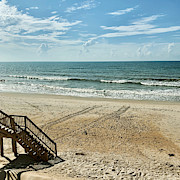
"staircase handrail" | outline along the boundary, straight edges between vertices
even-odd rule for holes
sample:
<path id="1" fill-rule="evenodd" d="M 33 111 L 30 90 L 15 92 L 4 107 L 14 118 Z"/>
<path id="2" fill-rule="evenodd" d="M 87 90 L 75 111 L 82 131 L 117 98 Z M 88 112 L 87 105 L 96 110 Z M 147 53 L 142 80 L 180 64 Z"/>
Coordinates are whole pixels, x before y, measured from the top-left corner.
<path id="1" fill-rule="evenodd" d="M 0 115 L 4 115 L 4 117 L 0 118 L 0 121 L 1 123 L 9 128 L 12 128 L 12 123 L 11 122 L 12 118 L 7 114 L 0 110 Z M 9 121 L 4 120 L 7 118 L 9 118 Z M 2 119 L 3 121 L 4 122 L 1 121 Z"/>
<path id="2" fill-rule="evenodd" d="M 0 113 L 6 116 L 10 116 L 8 115 L 2 111 L 0 109 Z"/>
<path id="3" fill-rule="evenodd" d="M 57 146 L 55 142 L 46 134 L 31 120 L 26 116 L 18 115 L 9 115 L 0 110 L 0 118 L 0 122 L 9 128 L 14 129 L 13 125 L 12 127 L 12 120 L 14 120 L 13 122 L 14 122 L 16 126 L 16 131 L 18 127 L 19 127 L 27 132 L 29 131 L 49 150 L 56 156 L 57 156 Z M 17 118 L 22 118 L 23 120 L 19 122 Z M 6 120 L 7 117 L 9 121 Z M 3 120 L 3 122 L 1 122 L 2 118 Z M 33 132 L 33 127 L 35 128 Z"/>
<path id="4" fill-rule="evenodd" d="M 30 119 L 26 116 L 18 115 L 10 115 L 10 117 L 11 117 L 15 120 L 15 124 L 16 122 L 23 130 L 23 127 L 25 131 L 29 130 L 30 132 L 31 133 L 42 143 L 52 152 L 57 156 L 57 146 L 55 142 L 46 134 Z M 17 118 L 23 118 L 23 124 L 21 124 L 17 122 Z M 41 134 L 36 133 L 35 131 L 39 131 L 40 133 Z M 32 127 L 36 128 L 33 131 Z M 53 147 L 50 145 L 47 144 L 52 144 L 53 146 Z M 44 137 L 46 138 L 43 138 Z M 50 142 L 47 142 L 48 141 Z"/>

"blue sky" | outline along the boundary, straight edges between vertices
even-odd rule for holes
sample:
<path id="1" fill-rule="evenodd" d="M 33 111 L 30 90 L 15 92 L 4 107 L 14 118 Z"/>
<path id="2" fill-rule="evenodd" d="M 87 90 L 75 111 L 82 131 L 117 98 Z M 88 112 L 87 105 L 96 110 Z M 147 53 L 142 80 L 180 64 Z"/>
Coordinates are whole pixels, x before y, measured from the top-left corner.
<path id="1" fill-rule="evenodd" d="M 0 0 L 0 61 L 134 61 L 167 60 L 172 61 L 180 60 L 180 6 L 179 0 L 99 0 L 25 0 Z"/>

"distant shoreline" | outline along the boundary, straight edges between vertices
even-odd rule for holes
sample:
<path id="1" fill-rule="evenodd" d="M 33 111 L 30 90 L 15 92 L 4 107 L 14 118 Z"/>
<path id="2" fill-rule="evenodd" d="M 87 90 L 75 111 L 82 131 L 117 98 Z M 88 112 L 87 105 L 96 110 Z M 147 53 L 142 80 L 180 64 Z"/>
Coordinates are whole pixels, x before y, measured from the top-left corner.
<path id="1" fill-rule="evenodd" d="M 127 63 L 131 62 L 129 63 L 136 62 L 140 63 L 143 62 L 141 63 L 148 62 L 154 62 L 152 63 L 156 62 L 159 63 L 157 62 L 180 62 L 180 60 L 175 60 L 171 61 L 167 60 L 167 61 L 166 60 L 150 61 L 152 60 L 148 61 L 132 61 L 134 60 L 128 61 L 120 61 L 116 60 L 118 61 L 7 61 L 9 62 L 5 61 L 0 61 L 0 63 L 117 63 L 115 62 L 119 63 L 117 62 L 122 63 L 120 62 L 124 63 L 128 62 Z"/>
<path id="2" fill-rule="evenodd" d="M 180 101 L 167 101 L 151 100 L 145 100 L 129 99 L 124 99 L 110 98 L 106 97 L 108 98 L 102 97 L 88 97 L 74 96 L 66 95 L 50 94 L 33 93 L 28 93 L 12 92 L 0 92 L 0 96 L 2 93 L 2 95 L 19 96 L 27 96 L 27 95 L 31 96 L 35 97 L 34 96 L 47 98 L 52 97 L 50 98 L 61 99 L 69 99 L 80 100 L 101 101 L 118 102 L 130 102 L 149 103 L 147 102 L 152 103 L 156 103 L 165 104 L 163 103 L 170 104 L 180 104 Z"/>

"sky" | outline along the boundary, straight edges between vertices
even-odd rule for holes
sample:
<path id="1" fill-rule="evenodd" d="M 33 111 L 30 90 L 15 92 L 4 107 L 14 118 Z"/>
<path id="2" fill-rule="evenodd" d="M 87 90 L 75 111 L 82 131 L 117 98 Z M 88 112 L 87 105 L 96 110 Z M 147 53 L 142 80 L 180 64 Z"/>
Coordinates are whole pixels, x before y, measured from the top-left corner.
<path id="1" fill-rule="evenodd" d="M 180 0 L 50 0 L 0 0 L 0 61 L 6 62 L 11 61 L 180 61 Z"/>

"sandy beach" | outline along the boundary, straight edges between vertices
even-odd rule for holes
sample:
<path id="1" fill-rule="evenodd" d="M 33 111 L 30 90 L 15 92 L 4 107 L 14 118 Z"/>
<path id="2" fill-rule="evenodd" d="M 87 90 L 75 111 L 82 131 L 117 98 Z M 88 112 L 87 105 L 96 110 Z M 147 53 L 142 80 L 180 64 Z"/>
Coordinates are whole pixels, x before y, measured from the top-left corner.
<path id="1" fill-rule="evenodd" d="M 15 115 L 23 115 L 27 116 L 46 133 L 50 137 L 57 143 L 58 156 L 65 161 L 56 164 L 50 167 L 28 172 L 21 173 L 21 179 L 29 179 L 33 180 L 38 179 L 52 179 L 56 180 L 61 179 L 105 179 L 109 180 L 114 179 L 180 179 L 180 102 L 174 102 L 144 101 L 122 100 L 72 97 L 64 96 L 29 94 L 6 93 L 0 93 L 0 109 L 8 114 Z M 5 155 L 12 160 L 15 159 L 11 150 L 11 143 L 7 139 L 5 146 Z M 6 158 L 0 156 L 0 169 L 10 163 Z M 21 155 L 24 153 L 22 148 L 18 146 L 18 151 Z"/>

